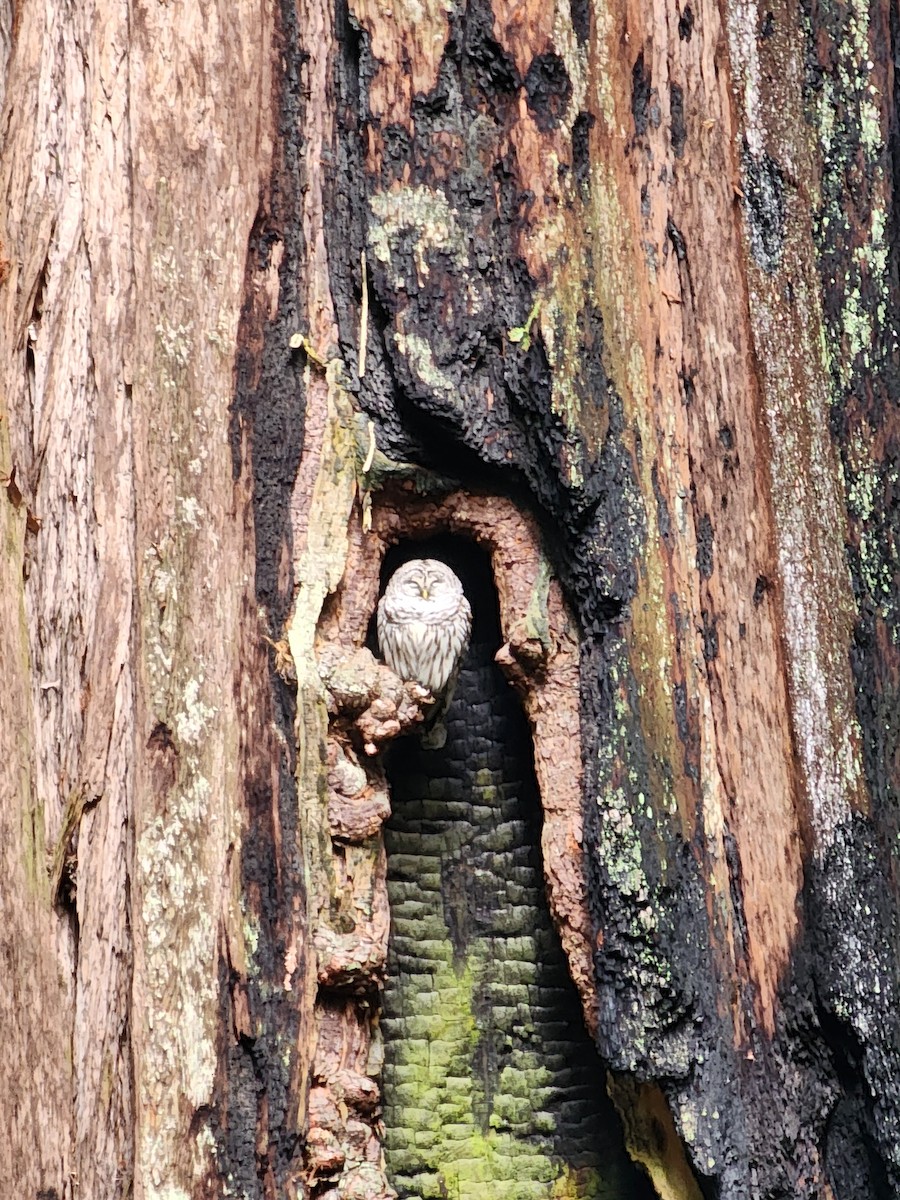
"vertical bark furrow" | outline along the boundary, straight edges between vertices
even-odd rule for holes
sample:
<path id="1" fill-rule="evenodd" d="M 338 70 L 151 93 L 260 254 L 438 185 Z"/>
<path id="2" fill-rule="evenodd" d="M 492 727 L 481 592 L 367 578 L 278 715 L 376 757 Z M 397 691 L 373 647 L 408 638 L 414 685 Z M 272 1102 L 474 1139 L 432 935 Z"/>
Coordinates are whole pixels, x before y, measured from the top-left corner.
<path id="1" fill-rule="evenodd" d="M 24 543 L 15 555 L 21 599 L 0 598 L 0 623 L 16 612 L 24 621 L 9 620 L 30 665 L 30 699 L 16 714 L 33 732 L 16 749 L 31 761 L 2 805 L 17 831 L 2 842 L 15 849 L 22 829 L 29 829 L 28 888 L 17 887 L 21 860 L 3 871 L 9 896 L 29 897 L 21 913 L 3 913 L 3 927 L 13 931 L 32 902 L 40 924 L 28 935 L 38 967 L 41 946 L 54 946 L 40 990 L 43 1005 L 16 997 L 23 1031 L 49 1013 L 49 1025 L 22 1057 L 21 1068 L 40 1099 L 33 1145 L 63 1137 L 35 1190 L 65 1194 L 72 1179 L 98 1200 L 120 1194 L 131 1174 L 133 1154 L 132 1057 L 128 1040 L 132 950 L 129 905 L 132 840 L 129 819 L 134 797 L 134 714 L 136 693 L 133 638 L 134 552 L 130 526 L 134 505 L 132 415 L 127 363 L 131 330 L 132 266 L 130 195 L 131 149 L 123 46 L 127 41 L 125 7 L 111 2 L 99 17 L 94 3 L 64 11 L 52 7 L 16 11 L 0 174 L 2 221 L 0 228 L 0 392 L 10 407 L 1 417 L 0 479 L 13 472 L 23 499 Z M 10 1170 L 0 1161 L 0 1174 L 16 1191 L 29 1192 L 35 1156 L 18 1146 Z M 14 679 L 14 658 L 0 646 L 0 671 Z M 22 1095 L 13 1065 L 6 1094 Z M 43 1080 L 41 1042 L 54 1083 Z M 56 1118 L 61 1108 L 71 1108 L 61 1131 Z M 13 1127 L 26 1131 L 26 1105 Z M 53 889 L 46 889 L 48 864 L 53 866 Z"/>

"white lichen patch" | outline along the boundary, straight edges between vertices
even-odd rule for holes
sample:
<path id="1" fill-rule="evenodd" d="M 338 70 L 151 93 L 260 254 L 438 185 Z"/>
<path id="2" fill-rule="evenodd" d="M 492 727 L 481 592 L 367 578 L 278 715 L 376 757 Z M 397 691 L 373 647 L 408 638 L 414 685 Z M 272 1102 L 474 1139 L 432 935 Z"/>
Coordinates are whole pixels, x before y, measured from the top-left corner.
<path id="1" fill-rule="evenodd" d="M 375 258 L 387 266 L 392 265 L 397 237 L 412 230 L 416 237 L 413 253 L 420 287 L 430 272 L 427 258 L 430 253 L 448 254 L 454 267 L 464 271 L 469 265 L 466 238 L 458 220 L 458 213 L 452 208 L 443 192 L 422 186 L 378 192 L 370 198 L 370 206 L 375 219 L 369 227 L 369 244 Z"/>
<path id="2" fill-rule="evenodd" d="M 197 673 L 179 686 L 165 676 L 156 699 L 159 713 L 166 713 L 168 695 L 176 694 L 180 702 L 169 720 L 177 750 L 177 777 L 163 805 L 138 831 L 135 852 L 141 933 L 137 971 L 152 1036 L 144 1041 L 144 1057 L 138 1086 L 141 1109 L 155 1116 L 142 1130 L 141 1158 L 153 1167 L 148 1194 L 167 1195 L 172 1147 L 178 1141 L 185 1103 L 197 1110 L 211 1100 L 217 1061 L 215 1040 L 218 982 L 215 970 L 218 932 L 217 882 L 210 877 L 210 848 L 221 832 L 221 815 L 203 753 L 210 725 L 218 713 L 203 697 L 203 664 Z"/>
<path id="3" fill-rule="evenodd" d="M 643 848 L 639 830 L 635 827 L 630 796 L 624 786 L 605 783 L 602 789 L 602 812 L 598 843 L 599 856 L 620 894 L 628 896 L 641 905 L 646 906 L 647 917 L 641 921 L 647 931 L 656 927 L 652 909 L 649 905 L 651 890 L 643 864 Z M 613 737 L 602 739 L 598 752 L 601 780 L 612 781 L 617 775 L 617 765 L 614 760 Z M 633 772 L 629 772 L 631 784 L 636 787 L 638 781 Z M 622 727 L 622 744 L 626 741 L 627 731 Z"/>
<path id="4" fill-rule="evenodd" d="M 145 1128 L 144 1159 L 150 1163 L 162 1163 L 180 1124 L 180 1106 L 186 1099 L 195 1109 L 210 1101 L 216 1068 L 216 1055 L 213 1033 L 218 979 L 208 965 L 216 960 L 217 926 L 209 903 L 210 881 L 193 848 L 199 846 L 206 805 L 200 802 L 208 787 L 189 785 L 170 794 L 168 814 L 155 817 L 140 834 L 135 851 L 141 887 L 142 954 L 139 973 L 152 1015 L 152 1039 L 144 1043 L 144 1069 L 141 1075 L 140 1100 L 143 1110 L 154 1113 L 154 1122 Z M 177 957 L 179 973 L 173 978 L 172 963 Z M 164 1175 L 158 1175 L 159 1186 L 164 1185 Z"/>
<path id="5" fill-rule="evenodd" d="M 219 1162 L 219 1147 L 209 1119 L 205 1119 L 196 1132 L 192 1148 L 192 1167 L 195 1180 L 199 1183 L 203 1183 L 207 1180 L 210 1162 Z M 222 1193 L 227 1196 L 230 1192 L 226 1190 Z"/>
<path id="6" fill-rule="evenodd" d="M 177 572 L 164 560 L 162 547 L 152 546 L 144 554 L 144 563 L 147 574 L 146 587 L 148 598 L 156 605 L 155 612 L 148 606 L 143 624 L 145 655 L 151 694 L 159 707 L 169 684 L 173 662 L 173 649 L 177 632 L 177 618 L 179 597 Z"/>
<path id="7" fill-rule="evenodd" d="M 202 520 L 204 516 L 204 509 L 194 496 L 178 497 L 177 504 L 179 514 L 184 524 L 194 531 L 199 531 L 202 527 Z"/>
<path id="8" fill-rule="evenodd" d="M 755 157 L 760 157 L 765 149 L 766 133 L 763 117 L 764 106 L 761 99 L 760 68 L 757 39 L 758 11 L 755 0 L 736 0 L 726 7 L 729 46 L 735 79 L 740 89 L 744 113 L 744 124 L 743 131 L 750 153 Z"/>
<path id="9" fill-rule="evenodd" d="M 594 102 L 606 125 L 609 130 L 616 130 L 616 95 L 614 85 L 616 73 L 608 61 L 611 53 L 621 54 L 621 36 L 618 30 L 618 19 L 611 6 L 603 5 L 594 5 L 592 15 L 596 34 L 592 40 L 597 49 L 599 59 L 592 74 L 594 85 Z M 624 139 L 626 135 L 624 128 L 621 132 Z"/>
<path id="10" fill-rule="evenodd" d="M 185 684 L 182 694 L 183 708 L 175 715 L 173 725 L 178 739 L 186 745 L 198 745 L 206 726 L 216 714 L 216 709 L 204 703 L 200 698 L 201 680 L 193 677 Z"/>
<path id="11" fill-rule="evenodd" d="M 571 85 L 572 92 L 567 111 L 567 124 L 570 129 L 577 113 L 584 111 L 587 92 L 588 55 L 585 47 L 580 43 L 573 26 L 572 15 L 572 7 L 568 0 L 556 4 L 554 11 L 552 36 L 553 46 L 564 62 Z"/>
<path id="12" fill-rule="evenodd" d="M 152 258 L 151 267 L 155 286 L 161 291 L 178 292 L 181 279 L 181 271 L 175 249 L 172 245 L 166 245 L 159 248 Z"/>
<path id="13" fill-rule="evenodd" d="M 171 322 L 164 316 L 156 325 L 155 330 L 158 346 L 164 357 L 168 360 L 172 367 L 179 368 L 184 368 L 191 362 L 193 341 L 192 322 L 183 323 Z"/>
<path id="14" fill-rule="evenodd" d="M 431 273 L 431 261 L 438 257 L 444 258 L 455 277 L 455 293 L 462 301 L 466 313 L 473 315 L 481 311 L 482 301 L 471 279 L 468 245 L 469 230 L 460 222 L 460 216 L 440 190 L 418 186 L 397 188 L 375 194 L 369 201 L 373 218 L 369 225 L 368 240 L 373 257 L 385 267 L 390 288 L 399 293 L 412 293 L 425 287 Z M 401 263 L 397 252 L 401 245 L 411 247 L 415 278 L 407 277 L 408 263 L 405 252 Z"/>

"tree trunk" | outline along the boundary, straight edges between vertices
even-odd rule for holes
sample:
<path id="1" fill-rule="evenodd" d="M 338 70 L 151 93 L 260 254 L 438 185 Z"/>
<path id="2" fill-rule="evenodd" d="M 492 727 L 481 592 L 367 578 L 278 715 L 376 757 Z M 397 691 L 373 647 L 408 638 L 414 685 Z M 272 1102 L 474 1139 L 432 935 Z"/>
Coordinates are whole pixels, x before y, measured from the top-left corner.
<path id="1" fill-rule="evenodd" d="M 0 5 L 3 124 L 0 233 L 0 756 L 5 1057 L 0 1175 L 32 1197 L 537 1197 L 888 1197 L 900 1195 L 900 973 L 898 969 L 898 346 L 896 12 L 891 5 L 613 4 L 429 3 L 122 5 Z M 434 555 L 456 565 L 476 618 L 443 750 L 424 750 L 416 731 L 429 697 L 376 661 L 372 614 L 386 576 L 406 557 Z"/>

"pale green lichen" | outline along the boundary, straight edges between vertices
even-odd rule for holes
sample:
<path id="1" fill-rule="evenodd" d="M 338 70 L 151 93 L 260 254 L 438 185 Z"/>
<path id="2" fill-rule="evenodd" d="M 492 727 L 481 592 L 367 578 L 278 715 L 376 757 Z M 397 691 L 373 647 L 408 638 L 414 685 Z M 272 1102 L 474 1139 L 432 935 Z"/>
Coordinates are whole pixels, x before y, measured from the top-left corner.
<path id="1" fill-rule="evenodd" d="M 426 386 L 441 396 L 460 412 L 464 411 L 464 404 L 457 385 L 454 380 L 435 363 L 431 345 L 426 339 L 414 334 L 409 334 L 397 331 L 392 337 L 399 352 L 406 360 L 413 374 Z"/>
<path id="2" fill-rule="evenodd" d="M 526 637 L 537 639 L 546 648 L 550 648 L 549 613 L 549 587 L 553 572 L 549 562 L 543 555 L 539 562 L 526 613 L 525 624 Z"/>
<path id="3" fill-rule="evenodd" d="M 629 1045 L 630 1063 L 635 1064 L 649 1053 L 648 1039 L 657 1025 L 654 1013 L 655 997 L 677 993 L 670 965 L 656 947 L 664 943 L 660 922 L 663 916 L 657 888 L 650 880 L 646 866 L 647 854 L 654 854 L 661 869 L 665 870 L 664 858 L 647 841 L 647 832 L 663 813 L 676 814 L 677 806 L 670 780 L 661 766 L 652 777 L 654 791 L 651 803 L 645 773 L 630 759 L 628 749 L 635 742 L 635 721 L 641 722 L 641 712 L 633 709 L 635 699 L 651 720 L 660 698 L 641 697 L 640 690 L 624 685 L 632 671 L 623 645 L 619 658 L 606 666 L 616 699 L 616 723 L 602 730 L 597 753 L 598 768 L 597 787 L 599 818 L 596 853 L 605 873 L 610 891 L 616 895 L 615 928 L 627 939 L 633 959 L 628 972 L 629 986 L 640 992 L 641 1000 L 621 1010 L 618 1032 L 619 1043 Z M 675 1038 L 668 1050 L 672 1061 L 689 1061 L 691 1047 Z"/>
<path id="4" fill-rule="evenodd" d="M 828 251 L 835 243 L 850 243 L 848 270 L 837 291 L 842 304 L 824 339 L 824 354 L 835 381 L 832 400 L 840 405 L 849 390 L 866 384 L 860 382 L 867 373 L 879 370 L 882 354 L 897 351 L 898 331 L 886 327 L 891 307 L 887 210 L 889 181 L 885 174 L 886 150 L 882 107 L 872 79 L 870 4 L 857 2 L 847 5 L 835 40 L 836 58 L 832 76 L 826 78 L 820 93 L 817 116 L 822 133 L 823 199 L 818 228 L 819 243 Z M 875 434 L 866 427 L 854 429 L 844 452 L 843 484 L 857 539 L 859 579 L 877 613 L 888 623 L 896 640 L 898 625 L 895 596 L 896 550 L 881 530 L 879 512 L 885 489 L 891 487 L 890 468 L 874 456 Z M 859 172 L 866 179 L 868 228 L 852 232 L 845 213 L 847 176 Z M 866 528 L 873 520 L 877 524 L 871 534 Z"/>
<path id="5" fill-rule="evenodd" d="M 242 892 L 241 899 L 242 920 L 241 925 L 243 943 L 249 959 L 252 963 L 258 951 L 260 936 L 259 920 L 256 912 L 246 912 L 244 895 Z"/>
<path id="6" fill-rule="evenodd" d="M 893 549 L 876 530 L 870 532 L 868 525 L 878 514 L 880 501 L 887 492 L 894 489 L 900 481 L 897 470 L 872 460 L 871 439 L 860 430 L 855 430 L 846 448 L 846 486 L 849 512 L 855 518 L 858 535 L 858 569 L 869 596 L 876 609 L 894 628 L 897 624 L 895 579 L 897 568 Z"/>
<path id="7" fill-rule="evenodd" d="M 857 0 L 847 5 L 836 43 L 836 59 L 832 77 L 826 77 L 820 91 L 817 114 L 823 159 L 823 208 L 819 217 L 820 237 L 833 237 L 836 230 L 850 233 L 844 211 L 844 182 L 848 170 L 861 170 L 867 180 L 869 196 L 873 201 L 867 234 L 852 251 L 853 270 L 846 278 L 839 324 L 846 343 L 829 345 L 829 358 L 844 388 L 849 386 L 856 370 L 870 367 L 870 352 L 874 339 L 883 332 L 890 301 L 890 281 L 888 273 L 887 217 L 883 204 L 887 182 L 884 171 L 886 149 L 881 110 L 870 76 L 872 70 L 870 4 Z M 856 163 L 857 147 L 863 151 L 863 162 Z M 866 279 L 866 299 L 862 297 L 861 282 Z"/>
<path id="8" fill-rule="evenodd" d="M 847 489 L 848 503 L 851 512 L 863 526 L 869 521 L 875 510 L 877 496 L 880 490 L 879 467 L 871 460 L 869 439 L 864 436 L 861 430 L 855 430 L 847 446 L 847 469 L 850 479 Z"/>
<path id="9" fill-rule="evenodd" d="M 601 437 L 592 438 L 593 445 L 585 446 L 585 435 L 590 436 L 594 422 L 587 419 L 584 398 L 583 373 L 579 347 L 578 306 L 592 301 L 589 281 L 566 281 L 567 268 L 560 268 L 556 272 L 552 291 L 543 303 L 540 321 L 543 342 L 551 370 L 551 409 L 562 421 L 564 432 L 561 466 L 568 484 L 573 489 L 583 488 L 585 481 L 585 452 L 599 452 Z M 563 304 L 564 290 L 569 292 L 568 303 Z M 597 397 L 590 397 L 590 404 L 596 407 Z M 605 421 L 601 429 L 605 434 Z M 585 296 L 585 286 L 589 294 Z"/>
<path id="10" fill-rule="evenodd" d="M 374 194 L 369 201 L 374 221 L 370 222 L 368 234 L 369 246 L 376 259 L 389 268 L 394 286 L 408 290 L 422 285 L 430 273 L 429 256 L 434 253 L 447 254 L 462 278 L 469 265 L 466 234 L 459 221 L 459 214 L 452 208 L 443 192 L 423 186 L 397 188 Z M 396 246 L 400 235 L 413 234 L 413 258 L 417 276 L 416 281 L 405 279 L 396 263 Z"/>

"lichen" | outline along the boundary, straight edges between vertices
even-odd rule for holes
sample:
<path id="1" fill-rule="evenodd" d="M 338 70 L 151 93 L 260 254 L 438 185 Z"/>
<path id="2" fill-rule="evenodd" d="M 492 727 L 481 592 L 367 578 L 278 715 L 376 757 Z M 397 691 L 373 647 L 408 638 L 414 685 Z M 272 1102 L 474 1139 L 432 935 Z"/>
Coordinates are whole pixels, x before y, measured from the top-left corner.
<path id="1" fill-rule="evenodd" d="M 526 636 L 537 639 L 545 649 L 550 647 L 550 638 L 548 601 L 550 580 L 552 576 L 552 568 L 547 558 L 542 555 L 539 563 L 526 614 Z"/>
<path id="2" fill-rule="evenodd" d="M 765 105 L 762 97 L 761 76 L 757 38 L 758 9 L 754 0 L 735 0 L 726 7 L 729 45 L 735 82 L 741 93 L 744 121 L 743 131 L 750 154 L 757 158 L 763 153 L 766 143 L 766 131 L 763 116 Z"/>
<path id="3" fill-rule="evenodd" d="M 822 206 L 818 214 L 818 238 L 821 245 L 833 244 L 836 239 L 851 238 L 846 212 L 846 180 L 859 173 L 865 178 L 870 208 L 868 228 L 852 235 L 849 258 L 851 265 L 840 288 L 841 307 L 828 348 L 832 366 L 843 388 L 848 388 L 858 368 L 869 368 L 871 346 L 886 333 L 885 320 L 890 308 L 890 280 L 887 268 L 888 260 L 885 163 L 886 159 L 885 134 L 872 78 L 870 5 L 857 1 L 846 6 L 840 28 L 836 31 L 834 68 L 819 92 L 817 120 L 822 133 L 823 177 Z"/>
<path id="4" fill-rule="evenodd" d="M 818 101 L 818 118 L 827 133 L 823 140 L 823 199 L 818 218 L 817 239 L 826 264 L 833 262 L 835 245 L 843 248 L 847 267 L 842 278 L 830 278 L 831 292 L 840 302 L 826 329 L 825 354 L 834 381 L 833 402 L 842 408 L 848 394 L 866 385 L 864 376 L 878 369 L 883 355 L 897 350 L 897 331 L 887 327 L 892 309 L 886 203 L 890 184 L 885 175 L 886 150 L 883 124 L 872 78 L 870 5 L 858 3 L 847 6 L 836 34 L 833 75 L 827 76 Z M 861 424 L 852 430 L 844 451 L 843 474 L 848 508 L 857 536 L 856 570 L 872 608 L 896 631 L 898 612 L 894 599 L 898 552 L 881 527 L 870 533 L 866 526 L 878 520 L 883 498 L 892 486 L 893 467 L 875 459 L 876 432 Z M 846 180 L 858 175 L 865 179 L 867 228 L 852 228 L 847 216 Z"/>
<path id="5" fill-rule="evenodd" d="M 389 269 L 394 286 L 399 289 L 411 290 L 422 287 L 430 272 L 429 256 L 436 253 L 447 254 L 463 281 L 469 265 L 467 239 L 458 214 L 450 205 L 442 191 L 423 186 L 399 187 L 374 194 L 369 201 L 374 220 L 370 222 L 368 236 L 370 248 L 376 259 Z M 413 234 L 413 259 L 417 276 L 415 280 L 406 279 L 400 272 L 396 253 L 397 239 L 404 234 Z"/>
<path id="6" fill-rule="evenodd" d="M 475 944 L 460 967 L 441 921 L 434 918 L 420 932 L 433 966 L 428 993 L 419 992 L 404 1004 L 403 1038 L 394 1044 L 389 1093 L 392 1103 L 386 1130 L 386 1157 L 390 1174 L 405 1177 L 423 1200 L 451 1195 L 461 1200 L 480 1200 L 487 1186 L 498 1200 L 570 1200 L 586 1200 L 604 1195 L 605 1185 L 595 1170 L 576 1171 L 553 1155 L 553 1120 L 540 1136 L 521 1137 L 515 1130 L 534 1126 L 533 1116 L 549 1103 L 554 1078 L 539 1054 L 519 1049 L 499 1073 L 487 1129 L 482 1123 L 486 1100 L 472 1067 L 483 1032 L 475 1015 L 476 995 L 503 965 L 494 963 L 490 944 Z"/>
<path id="7" fill-rule="evenodd" d="M 460 411 L 464 410 L 463 400 L 453 379 L 436 364 L 431 344 L 423 337 L 398 331 L 393 336 L 396 347 L 407 361 L 413 374 L 426 386 L 441 396 L 456 409 Z"/>

